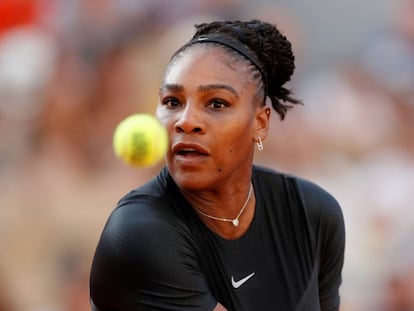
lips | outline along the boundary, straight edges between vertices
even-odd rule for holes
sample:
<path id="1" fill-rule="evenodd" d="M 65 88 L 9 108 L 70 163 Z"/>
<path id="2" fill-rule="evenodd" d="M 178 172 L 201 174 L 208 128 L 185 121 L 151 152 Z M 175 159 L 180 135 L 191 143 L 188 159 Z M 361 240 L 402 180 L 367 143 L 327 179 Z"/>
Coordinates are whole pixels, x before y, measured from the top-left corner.
<path id="1" fill-rule="evenodd" d="M 188 143 L 180 142 L 175 144 L 174 144 L 172 149 L 173 157 L 175 165 L 178 165 L 177 168 L 194 170 L 199 168 L 203 166 L 206 162 L 210 153 L 202 146 L 196 143 Z"/>
<path id="2" fill-rule="evenodd" d="M 195 156 L 205 156 L 209 155 L 208 151 L 203 147 L 200 145 L 196 143 L 190 143 L 180 142 L 173 145 L 172 151 L 174 155 L 186 157 Z"/>

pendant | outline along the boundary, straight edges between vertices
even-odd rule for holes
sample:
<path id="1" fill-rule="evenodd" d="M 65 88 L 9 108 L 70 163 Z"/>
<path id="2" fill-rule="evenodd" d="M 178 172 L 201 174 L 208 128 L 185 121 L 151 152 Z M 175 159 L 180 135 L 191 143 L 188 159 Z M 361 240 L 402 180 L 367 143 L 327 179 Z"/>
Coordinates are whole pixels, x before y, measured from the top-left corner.
<path id="1" fill-rule="evenodd" d="M 232 223 L 235 227 L 238 227 L 239 223 L 239 220 L 238 219 L 234 219 L 233 218 Z"/>

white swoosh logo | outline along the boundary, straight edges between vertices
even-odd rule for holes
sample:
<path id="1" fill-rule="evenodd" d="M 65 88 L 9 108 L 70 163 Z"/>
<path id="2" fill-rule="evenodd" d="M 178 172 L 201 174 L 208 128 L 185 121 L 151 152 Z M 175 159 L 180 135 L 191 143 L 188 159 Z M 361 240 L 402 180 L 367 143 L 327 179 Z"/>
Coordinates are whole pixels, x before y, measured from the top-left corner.
<path id="1" fill-rule="evenodd" d="M 231 278 L 231 282 L 233 287 L 237 289 L 238 288 L 246 282 L 252 277 L 255 275 L 255 272 L 254 272 L 249 275 L 243 278 L 238 281 L 235 281 L 233 275 Z"/>

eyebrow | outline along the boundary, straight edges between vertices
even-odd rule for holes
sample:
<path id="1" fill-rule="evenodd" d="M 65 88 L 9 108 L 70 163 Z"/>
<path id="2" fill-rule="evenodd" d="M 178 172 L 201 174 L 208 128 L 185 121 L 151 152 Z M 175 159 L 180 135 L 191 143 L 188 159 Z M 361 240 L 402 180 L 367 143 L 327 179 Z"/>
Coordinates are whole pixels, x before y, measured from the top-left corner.
<path id="1" fill-rule="evenodd" d="M 164 84 L 160 86 L 159 92 L 168 91 L 175 91 L 180 92 L 184 90 L 184 87 L 180 85 L 176 84 Z"/>
<path id="2" fill-rule="evenodd" d="M 204 92 L 213 90 L 217 90 L 224 89 L 232 93 L 238 98 L 239 98 L 239 96 L 236 90 L 232 87 L 228 85 L 224 84 L 210 84 L 208 85 L 202 85 L 198 87 L 199 91 L 204 91 Z"/>
<path id="3" fill-rule="evenodd" d="M 213 90 L 218 90 L 222 89 L 226 90 L 230 92 L 238 98 L 239 98 L 239 95 L 236 90 L 232 87 L 228 85 L 224 84 L 210 84 L 206 85 L 199 85 L 198 90 L 202 92 L 207 92 Z M 176 84 L 163 84 L 160 88 L 159 92 L 167 91 L 165 90 L 181 92 L 185 89 L 182 85 Z"/>

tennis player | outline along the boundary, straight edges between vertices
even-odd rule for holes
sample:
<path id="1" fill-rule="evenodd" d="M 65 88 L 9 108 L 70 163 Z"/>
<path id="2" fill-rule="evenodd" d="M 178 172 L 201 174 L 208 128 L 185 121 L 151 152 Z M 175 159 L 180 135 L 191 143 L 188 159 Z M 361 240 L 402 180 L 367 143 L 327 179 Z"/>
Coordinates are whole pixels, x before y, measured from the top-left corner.
<path id="1" fill-rule="evenodd" d="M 125 195 L 109 217 L 98 244 L 91 271 L 90 286 L 92 311 L 178 310 L 287 311 L 338 311 L 340 306 L 339 292 L 344 256 L 345 237 L 342 211 L 334 197 L 313 182 L 253 164 L 255 148 L 264 149 L 271 113 L 277 113 L 283 119 L 290 108 L 300 103 L 285 86 L 294 72 L 295 64 L 290 42 L 274 25 L 258 20 L 245 21 L 221 21 L 197 25 L 195 35 L 173 55 L 167 66 L 159 92 L 159 103 L 156 114 L 168 131 L 170 141 L 165 166 L 153 180 Z"/>

